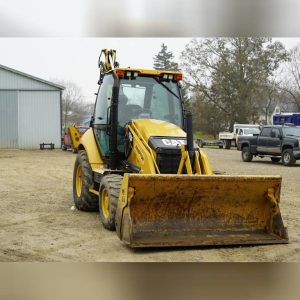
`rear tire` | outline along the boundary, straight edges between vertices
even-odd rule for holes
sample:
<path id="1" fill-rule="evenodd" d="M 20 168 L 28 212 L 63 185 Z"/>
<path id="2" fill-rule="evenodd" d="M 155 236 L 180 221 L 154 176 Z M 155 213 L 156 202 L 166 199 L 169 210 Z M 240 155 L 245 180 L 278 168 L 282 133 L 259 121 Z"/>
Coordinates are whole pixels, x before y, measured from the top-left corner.
<path id="1" fill-rule="evenodd" d="M 105 175 L 102 179 L 100 183 L 99 194 L 99 205 L 100 219 L 104 227 L 109 230 L 115 230 L 115 218 L 117 207 L 120 190 L 123 177 L 121 175 L 113 174 Z"/>
<path id="2" fill-rule="evenodd" d="M 284 166 L 291 166 L 295 165 L 296 161 L 296 160 L 293 154 L 293 150 L 291 149 L 285 149 L 282 153 L 282 162 Z"/>
<path id="3" fill-rule="evenodd" d="M 231 140 L 225 140 L 225 149 L 230 149 L 231 147 Z"/>
<path id="4" fill-rule="evenodd" d="M 242 150 L 242 160 L 245 162 L 251 162 L 253 158 L 253 154 L 251 152 L 249 147 L 247 146 L 245 147 L 243 147 Z"/>
<path id="5" fill-rule="evenodd" d="M 82 149 L 77 155 L 74 167 L 73 180 L 73 197 L 76 208 L 83 211 L 96 211 L 99 209 L 98 204 L 98 199 L 97 195 L 93 194 L 94 193 L 89 192 L 89 188 L 93 185 L 93 173 L 88 160 L 86 152 Z"/>
<path id="6" fill-rule="evenodd" d="M 275 163 L 279 162 L 281 159 L 280 157 L 271 157 L 271 161 Z"/>

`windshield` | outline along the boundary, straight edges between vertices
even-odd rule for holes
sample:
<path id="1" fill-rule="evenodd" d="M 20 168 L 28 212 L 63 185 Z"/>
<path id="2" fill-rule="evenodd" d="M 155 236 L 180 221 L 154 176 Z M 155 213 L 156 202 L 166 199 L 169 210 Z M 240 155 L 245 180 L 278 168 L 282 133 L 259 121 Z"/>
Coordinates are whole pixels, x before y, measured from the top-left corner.
<path id="1" fill-rule="evenodd" d="M 293 136 L 300 137 L 300 127 L 283 127 L 282 129 L 284 137 L 285 136 Z"/>
<path id="2" fill-rule="evenodd" d="M 124 126 L 130 119 L 140 119 L 142 118 L 162 120 L 167 121 L 181 127 L 183 126 L 182 117 L 182 109 L 178 87 L 177 83 L 172 81 L 166 82 L 160 82 L 151 77 L 144 77 L 140 76 L 133 80 L 122 79 L 121 82 L 119 97 L 119 105 L 118 109 L 119 125 Z"/>

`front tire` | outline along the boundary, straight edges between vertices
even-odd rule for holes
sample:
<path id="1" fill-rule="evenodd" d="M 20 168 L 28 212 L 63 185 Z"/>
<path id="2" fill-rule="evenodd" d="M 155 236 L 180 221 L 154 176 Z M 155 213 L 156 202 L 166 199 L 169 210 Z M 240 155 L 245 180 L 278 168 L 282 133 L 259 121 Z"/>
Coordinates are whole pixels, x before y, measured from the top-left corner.
<path id="1" fill-rule="evenodd" d="M 245 147 L 243 147 L 242 150 L 242 160 L 245 162 L 251 162 L 253 158 L 253 154 L 251 152 L 249 147 L 247 146 Z"/>
<path id="2" fill-rule="evenodd" d="M 284 166 L 291 166 L 295 165 L 296 161 L 295 157 L 294 156 L 292 149 L 285 149 L 282 153 L 282 162 Z"/>
<path id="3" fill-rule="evenodd" d="M 119 196 L 122 180 L 123 179 L 121 175 L 113 174 L 105 175 L 102 179 L 100 183 L 99 194 L 99 205 L 100 219 L 104 227 L 109 230 L 115 230 L 115 218 Z"/>
<path id="4" fill-rule="evenodd" d="M 99 209 L 98 204 L 98 197 L 89 191 L 89 189 L 93 183 L 93 173 L 90 165 L 85 150 L 80 150 L 77 156 L 74 167 L 73 180 L 73 197 L 76 208 L 83 211 L 96 211 Z"/>

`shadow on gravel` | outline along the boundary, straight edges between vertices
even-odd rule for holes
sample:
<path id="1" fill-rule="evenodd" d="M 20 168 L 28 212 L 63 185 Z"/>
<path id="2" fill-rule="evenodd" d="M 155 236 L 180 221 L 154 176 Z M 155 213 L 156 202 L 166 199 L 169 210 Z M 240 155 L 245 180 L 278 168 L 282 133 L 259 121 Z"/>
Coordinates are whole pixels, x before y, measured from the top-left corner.
<path id="1" fill-rule="evenodd" d="M 159 252 L 169 252 L 193 250 L 208 250 L 229 249 L 239 249 L 244 248 L 263 247 L 272 247 L 275 245 L 273 244 L 267 244 L 261 245 L 263 244 L 260 244 L 256 245 L 226 245 L 206 246 L 197 246 L 177 247 L 161 247 L 141 248 L 130 248 L 125 245 L 124 246 L 129 249 L 134 253 L 139 254 L 149 254 Z"/>
<path id="2" fill-rule="evenodd" d="M 278 166 L 280 165 L 285 168 L 289 168 L 300 167 L 300 164 L 296 164 L 293 166 L 285 166 L 280 162 L 276 162 L 261 160 L 254 160 L 248 163 L 250 164 L 254 164 L 252 163 L 258 164 L 273 165 Z"/>

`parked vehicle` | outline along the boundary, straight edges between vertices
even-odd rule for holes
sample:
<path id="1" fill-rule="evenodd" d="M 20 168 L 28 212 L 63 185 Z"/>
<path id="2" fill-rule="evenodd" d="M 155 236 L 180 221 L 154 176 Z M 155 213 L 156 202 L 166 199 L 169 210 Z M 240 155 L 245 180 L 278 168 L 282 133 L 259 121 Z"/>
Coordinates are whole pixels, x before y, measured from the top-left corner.
<path id="1" fill-rule="evenodd" d="M 284 166 L 292 166 L 296 164 L 296 160 L 300 159 L 300 127 L 292 126 L 269 125 L 263 127 L 259 135 L 251 136 L 247 136 L 239 137 L 237 146 L 238 150 L 242 151 L 242 160 L 246 162 L 252 162 L 253 156 L 264 157 L 270 157 L 273 162 L 279 162 L 281 159 Z"/>
<path id="2" fill-rule="evenodd" d="M 224 146 L 222 141 L 218 140 L 208 140 L 196 139 L 196 141 L 195 141 L 201 149 L 202 148 L 205 146 L 218 146 L 219 148 L 223 148 Z"/>
<path id="3" fill-rule="evenodd" d="M 68 149 L 72 149 L 73 153 L 77 153 L 78 151 L 78 149 L 79 141 L 82 135 L 86 132 L 89 127 L 88 126 L 76 125 L 72 125 L 68 127 L 65 133 L 63 133 L 62 138 L 62 150 L 65 151 Z"/>
<path id="4" fill-rule="evenodd" d="M 240 128 L 237 133 L 236 136 L 236 144 L 237 146 L 239 137 L 244 136 L 251 136 L 258 135 L 260 132 L 260 127 L 256 128 L 258 127 L 252 127 L 250 128 Z"/>
<path id="5" fill-rule="evenodd" d="M 300 126 L 300 113 L 284 113 L 280 114 L 277 114 L 273 115 L 273 124 L 276 125 L 283 125 L 287 124 L 291 125 Z"/>
<path id="6" fill-rule="evenodd" d="M 220 132 L 219 135 L 219 139 L 222 143 L 223 144 L 223 148 L 228 149 L 232 148 L 231 147 L 232 143 L 233 143 L 235 147 L 237 144 L 237 137 L 240 135 L 246 135 L 250 136 L 254 134 L 259 134 L 260 130 L 260 125 L 256 124 L 234 124 L 233 132 Z"/>

